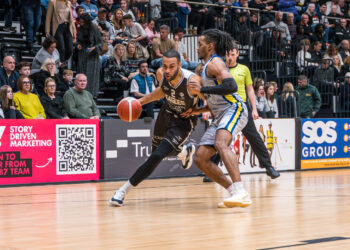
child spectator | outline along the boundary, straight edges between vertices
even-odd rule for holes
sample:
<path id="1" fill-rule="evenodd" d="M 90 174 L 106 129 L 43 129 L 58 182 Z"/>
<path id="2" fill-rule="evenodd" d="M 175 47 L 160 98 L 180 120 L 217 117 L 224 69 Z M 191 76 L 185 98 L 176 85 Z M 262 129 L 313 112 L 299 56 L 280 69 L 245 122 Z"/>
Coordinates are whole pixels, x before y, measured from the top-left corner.
<path id="1" fill-rule="evenodd" d="M 23 114 L 22 116 L 21 112 L 16 109 L 16 105 L 14 101 L 13 100 L 13 93 L 12 88 L 8 85 L 3 85 L 0 89 L 0 96 L 2 109 L 0 109 L 0 118 L 1 116 L 1 111 L 3 111 L 3 117 L 6 119 L 24 119 Z"/>

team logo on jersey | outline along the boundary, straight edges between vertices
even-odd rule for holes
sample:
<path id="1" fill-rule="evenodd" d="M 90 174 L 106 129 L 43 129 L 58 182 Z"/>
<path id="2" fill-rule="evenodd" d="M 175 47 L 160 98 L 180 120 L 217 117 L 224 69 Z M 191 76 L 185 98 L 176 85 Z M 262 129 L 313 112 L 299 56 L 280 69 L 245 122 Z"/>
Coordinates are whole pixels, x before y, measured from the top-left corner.
<path id="1" fill-rule="evenodd" d="M 181 92 L 179 94 L 179 98 L 180 100 L 184 100 L 185 99 L 184 94 L 185 93 Z"/>

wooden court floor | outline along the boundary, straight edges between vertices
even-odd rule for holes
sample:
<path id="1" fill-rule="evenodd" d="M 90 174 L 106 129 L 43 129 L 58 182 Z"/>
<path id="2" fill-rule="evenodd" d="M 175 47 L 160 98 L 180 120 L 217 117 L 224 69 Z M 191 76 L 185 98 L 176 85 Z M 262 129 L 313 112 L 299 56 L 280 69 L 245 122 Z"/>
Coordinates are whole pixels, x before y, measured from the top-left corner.
<path id="1" fill-rule="evenodd" d="M 202 177 L 148 180 L 129 193 L 124 208 L 109 207 L 107 201 L 121 182 L 110 182 L 58 185 L 0 188 L 0 249 L 218 249 L 350 249 L 350 170 L 329 170 L 325 171 L 291 172 L 283 173 L 279 179 L 272 181 L 263 174 L 242 175 L 243 183 L 252 196 L 253 204 L 247 208 L 219 209 L 215 205 L 227 195 L 218 185 L 211 183 L 202 183 Z"/>

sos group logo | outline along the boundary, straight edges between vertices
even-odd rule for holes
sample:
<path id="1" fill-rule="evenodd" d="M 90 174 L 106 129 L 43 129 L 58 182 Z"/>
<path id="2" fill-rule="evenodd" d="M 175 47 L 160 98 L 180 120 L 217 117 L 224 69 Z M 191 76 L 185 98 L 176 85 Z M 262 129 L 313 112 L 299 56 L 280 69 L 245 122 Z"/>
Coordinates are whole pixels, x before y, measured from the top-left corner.
<path id="1" fill-rule="evenodd" d="M 306 120 L 306 121 L 302 123 L 302 140 L 301 138 L 302 146 L 302 158 L 313 159 L 318 158 L 322 158 L 333 157 L 337 152 L 337 147 L 336 143 L 338 136 L 336 128 L 337 128 L 337 122 L 332 120 L 326 121 L 321 120 L 317 121 Z"/>

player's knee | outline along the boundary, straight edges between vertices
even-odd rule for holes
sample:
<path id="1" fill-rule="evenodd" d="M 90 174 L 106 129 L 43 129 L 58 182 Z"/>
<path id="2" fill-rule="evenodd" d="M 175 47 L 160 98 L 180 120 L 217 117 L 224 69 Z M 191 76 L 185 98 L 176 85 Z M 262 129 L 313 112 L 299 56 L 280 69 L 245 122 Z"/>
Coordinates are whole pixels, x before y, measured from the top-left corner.
<path id="1" fill-rule="evenodd" d="M 228 144 L 227 146 L 226 143 L 221 141 L 215 141 L 214 145 L 215 149 L 219 152 L 219 154 L 228 148 Z"/>
<path id="2" fill-rule="evenodd" d="M 195 164 L 199 167 L 202 165 L 202 161 L 203 157 L 201 157 L 201 154 L 197 152 L 194 157 L 194 159 L 193 159 Z"/>

